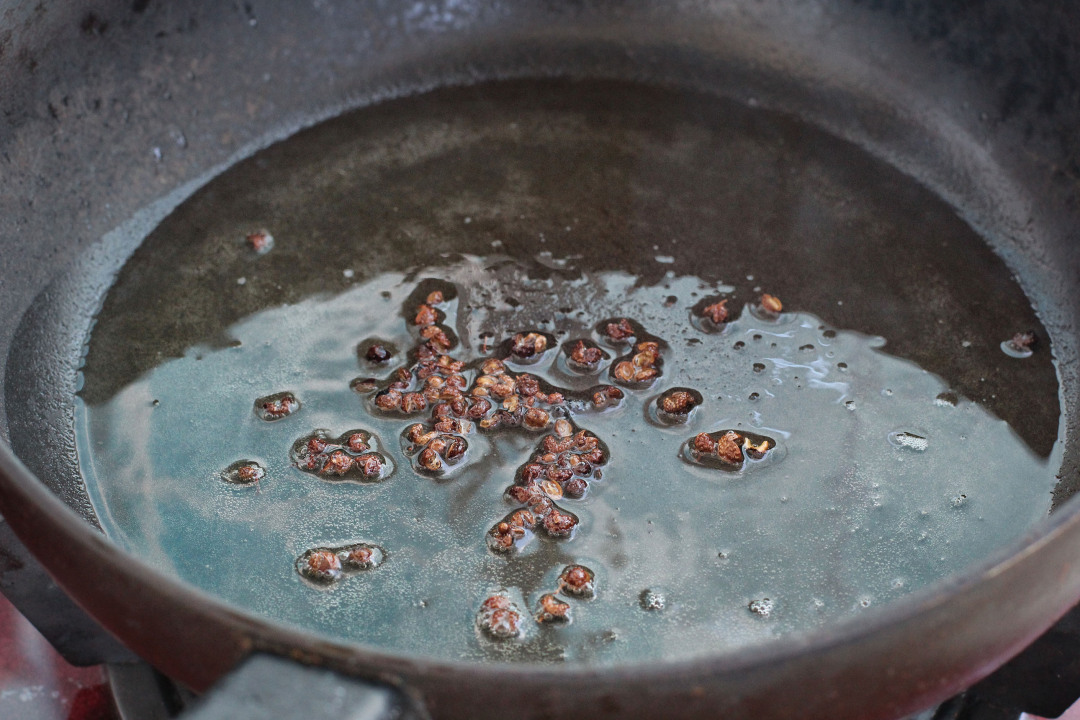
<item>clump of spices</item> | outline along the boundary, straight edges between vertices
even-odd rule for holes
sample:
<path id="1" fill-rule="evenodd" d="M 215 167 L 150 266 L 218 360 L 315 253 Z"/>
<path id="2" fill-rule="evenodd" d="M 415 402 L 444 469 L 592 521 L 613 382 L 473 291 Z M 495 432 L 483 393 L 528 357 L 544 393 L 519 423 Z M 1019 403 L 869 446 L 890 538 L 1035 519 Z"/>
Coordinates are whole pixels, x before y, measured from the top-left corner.
<path id="1" fill-rule="evenodd" d="M 373 449 L 374 442 L 370 433 L 362 430 L 353 430 L 333 440 L 323 431 L 318 431 L 312 435 L 300 439 L 294 445 L 292 454 L 294 465 L 303 471 L 329 479 L 353 479 L 365 481 L 382 480 L 389 473 L 389 461 Z"/>
<path id="2" fill-rule="evenodd" d="M 688 442 L 686 455 L 691 461 L 711 466 L 732 469 L 742 468 L 747 457 L 751 460 L 762 460 L 775 446 L 775 441 L 765 436 L 732 430 L 722 430 L 712 433 L 699 433 Z"/>

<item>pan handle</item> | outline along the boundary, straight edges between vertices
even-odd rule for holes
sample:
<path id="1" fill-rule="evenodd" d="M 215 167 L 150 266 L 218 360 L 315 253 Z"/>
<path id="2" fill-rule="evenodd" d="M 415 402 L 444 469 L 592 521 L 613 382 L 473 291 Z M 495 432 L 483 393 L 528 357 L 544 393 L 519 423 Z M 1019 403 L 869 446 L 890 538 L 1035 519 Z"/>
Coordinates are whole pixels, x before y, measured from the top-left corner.
<path id="1" fill-rule="evenodd" d="M 182 720 L 421 720 L 428 716 L 398 690 L 342 675 L 326 669 L 304 665 L 288 659 L 269 655 L 258 654 L 250 657 L 209 691 L 193 708 L 182 715 Z"/>

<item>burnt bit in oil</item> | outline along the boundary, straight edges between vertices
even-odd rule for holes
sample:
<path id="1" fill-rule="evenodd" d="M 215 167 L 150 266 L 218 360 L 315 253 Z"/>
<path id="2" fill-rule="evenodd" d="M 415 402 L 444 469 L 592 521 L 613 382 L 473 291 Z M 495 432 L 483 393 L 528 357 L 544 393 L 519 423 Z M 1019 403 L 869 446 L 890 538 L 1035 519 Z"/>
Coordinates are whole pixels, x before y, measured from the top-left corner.
<path id="1" fill-rule="evenodd" d="M 590 340 L 579 339 L 563 343 L 563 349 L 567 357 L 567 364 L 570 369 L 583 374 L 593 373 L 597 370 L 607 355 L 602 349 Z"/>
<path id="2" fill-rule="evenodd" d="M 266 473 L 265 469 L 257 462 L 250 460 L 240 460 L 228 466 L 221 474 L 221 479 L 232 484 L 245 486 L 248 485 L 256 485 L 265 477 Z"/>
<path id="3" fill-rule="evenodd" d="M 687 422 L 694 409 L 701 405 L 704 400 L 701 393 L 691 388 L 676 387 L 668 390 L 658 397 L 656 401 L 656 416 L 663 424 L 683 424 Z"/>
<path id="4" fill-rule="evenodd" d="M 721 469 L 736 470 L 743 467 L 746 460 L 759 461 L 767 457 L 776 446 L 774 439 L 759 434 L 727 429 L 709 433 L 699 433 L 685 444 L 683 456 L 693 463 Z"/>
<path id="5" fill-rule="evenodd" d="M 537 622 L 542 624 L 549 623 L 568 622 L 572 619 L 570 612 L 571 608 L 570 604 L 560 599 L 555 595 L 551 593 L 547 593 L 540 597 L 535 616 Z"/>
<path id="6" fill-rule="evenodd" d="M 377 445 L 372 435 L 365 430 L 353 430 L 333 439 L 326 430 L 319 430 L 314 433 L 299 439 L 294 443 L 291 455 L 293 464 L 302 471 L 330 480 L 352 480 L 362 482 L 375 482 L 385 479 L 392 470 L 389 460 L 377 450 Z"/>
<path id="7" fill-rule="evenodd" d="M 487 635 L 493 638 L 502 640 L 519 636 L 522 632 L 523 616 L 517 605 L 502 591 L 490 595 L 483 603 L 477 615 L 476 622 L 479 629 Z"/>
<path id="8" fill-rule="evenodd" d="M 259 398 L 254 402 L 254 412 L 260 419 L 270 422 L 282 419 L 298 411 L 301 407 L 300 403 L 293 393 L 286 391 Z"/>
<path id="9" fill-rule="evenodd" d="M 591 598 L 595 596 L 595 573 L 585 565 L 573 564 L 564 568 L 558 577 L 558 588 L 563 594 L 580 598 Z"/>

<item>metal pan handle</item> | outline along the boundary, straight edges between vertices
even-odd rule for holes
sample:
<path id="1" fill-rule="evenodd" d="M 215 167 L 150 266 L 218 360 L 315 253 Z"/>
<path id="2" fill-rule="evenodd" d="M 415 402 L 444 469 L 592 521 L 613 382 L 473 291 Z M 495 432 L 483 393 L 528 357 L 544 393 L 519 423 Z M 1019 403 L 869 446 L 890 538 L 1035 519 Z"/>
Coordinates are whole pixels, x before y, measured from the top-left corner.
<path id="1" fill-rule="evenodd" d="M 303 665 L 289 659 L 268 655 L 253 655 L 211 689 L 193 708 L 182 715 L 182 720 L 421 720 L 427 716 L 402 693 L 392 688 L 341 675 L 327 669 Z"/>

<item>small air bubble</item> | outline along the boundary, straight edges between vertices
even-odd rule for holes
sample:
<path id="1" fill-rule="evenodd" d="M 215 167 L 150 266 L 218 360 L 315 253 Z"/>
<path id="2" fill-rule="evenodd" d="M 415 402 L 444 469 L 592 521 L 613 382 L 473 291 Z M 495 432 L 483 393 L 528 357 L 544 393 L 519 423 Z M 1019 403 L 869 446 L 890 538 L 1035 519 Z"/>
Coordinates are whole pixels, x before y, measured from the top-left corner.
<path id="1" fill-rule="evenodd" d="M 927 438 L 905 431 L 897 431 L 889 434 L 888 439 L 890 443 L 896 447 L 911 450 L 917 452 L 923 452 L 927 449 L 929 444 Z"/>
<path id="2" fill-rule="evenodd" d="M 934 404 L 940 407 L 956 407 L 958 403 L 958 396 L 952 392 L 943 392 L 935 397 Z"/>
<path id="3" fill-rule="evenodd" d="M 639 597 L 639 603 L 642 609 L 649 611 L 656 611 L 663 610 L 666 605 L 666 597 L 660 592 L 651 589 L 647 589 L 642 591 Z"/>
<path id="4" fill-rule="evenodd" d="M 856 404 L 853 400 L 845 401 L 845 408 L 849 411 L 854 412 L 857 408 Z"/>
<path id="5" fill-rule="evenodd" d="M 764 371 L 766 367 L 763 363 L 754 363 L 752 367 L 755 373 L 759 373 Z"/>
<path id="6" fill-rule="evenodd" d="M 763 598 L 749 603 L 748 608 L 750 612 L 761 617 L 768 617 L 770 616 L 774 606 L 773 601 L 769 598 Z"/>
<path id="7" fill-rule="evenodd" d="M 353 270 L 347 268 L 342 271 L 345 278 L 349 279 L 353 278 L 355 274 Z"/>
<path id="8" fill-rule="evenodd" d="M 960 507 L 967 503 L 967 498 L 966 494 L 960 494 L 953 498 L 951 502 L 954 507 Z"/>
<path id="9" fill-rule="evenodd" d="M 893 395 L 893 390 L 888 388 L 886 388 L 882 390 L 882 395 L 888 397 Z"/>
<path id="10" fill-rule="evenodd" d="M 245 285 L 247 281 L 246 277 L 241 277 L 237 279 L 236 283 L 241 286 Z"/>

